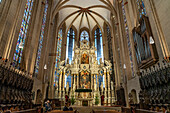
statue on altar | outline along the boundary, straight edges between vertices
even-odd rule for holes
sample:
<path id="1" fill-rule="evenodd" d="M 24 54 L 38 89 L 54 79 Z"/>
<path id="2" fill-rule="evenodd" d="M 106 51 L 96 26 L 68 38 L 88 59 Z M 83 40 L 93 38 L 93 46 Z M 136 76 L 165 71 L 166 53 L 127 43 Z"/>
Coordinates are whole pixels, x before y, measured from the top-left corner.
<path id="1" fill-rule="evenodd" d="M 89 64 L 89 56 L 85 53 L 83 54 L 82 55 L 81 60 L 81 64 Z"/>
<path id="2" fill-rule="evenodd" d="M 90 87 L 90 77 L 88 72 L 86 71 L 82 71 L 81 74 L 80 80 L 80 84 L 82 89 L 89 89 Z"/>

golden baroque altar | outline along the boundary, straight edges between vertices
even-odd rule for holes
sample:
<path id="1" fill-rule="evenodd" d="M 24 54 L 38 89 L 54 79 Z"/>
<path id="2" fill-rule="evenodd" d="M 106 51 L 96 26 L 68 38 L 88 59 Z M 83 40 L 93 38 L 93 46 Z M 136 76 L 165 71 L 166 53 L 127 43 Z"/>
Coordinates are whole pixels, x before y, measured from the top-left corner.
<path id="1" fill-rule="evenodd" d="M 74 56 L 71 64 L 69 64 L 69 59 L 60 62 L 59 67 L 59 72 L 60 74 L 58 84 L 56 87 L 55 93 L 55 97 L 63 100 L 66 101 L 66 95 L 69 99 L 73 98 L 77 101 L 76 102 L 75 104 L 80 105 L 82 105 L 82 101 L 88 100 L 88 106 L 91 106 L 95 104 L 96 98 L 97 97 L 98 97 L 98 101 L 97 105 L 102 105 L 107 104 L 108 106 L 115 102 L 115 98 L 113 85 L 113 81 L 111 81 L 111 77 L 110 77 L 112 70 L 112 65 L 110 61 L 104 60 L 104 62 L 103 63 L 101 58 L 98 64 L 95 52 L 96 52 L 96 48 L 94 46 L 90 47 L 88 41 L 86 40 L 82 40 L 79 48 L 76 44 L 74 51 Z M 69 83 L 67 83 L 66 88 L 64 83 L 65 79 L 65 75 L 71 75 L 71 87 L 69 87 Z M 88 89 L 92 92 L 77 92 L 75 91 L 79 89 Z M 102 76 L 104 80 L 104 84 L 103 85 L 103 81 L 99 87 L 99 76 Z M 103 96 L 104 98 L 103 103 L 101 97 Z"/>

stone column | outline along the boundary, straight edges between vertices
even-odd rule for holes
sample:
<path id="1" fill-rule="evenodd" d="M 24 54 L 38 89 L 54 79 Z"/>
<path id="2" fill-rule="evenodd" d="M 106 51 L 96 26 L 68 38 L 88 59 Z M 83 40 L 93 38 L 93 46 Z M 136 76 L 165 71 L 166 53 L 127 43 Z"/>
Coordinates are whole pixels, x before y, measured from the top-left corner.
<path id="1" fill-rule="evenodd" d="M 110 99 L 111 101 L 111 98 L 110 85 L 110 76 L 109 72 L 107 72 L 108 84 L 108 103 L 111 103 Z M 109 106 L 111 105 L 109 104 L 108 104 Z"/>
<path id="2" fill-rule="evenodd" d="M 59 83 L 59 98 L 61 98 L 61 89 L 62 85 L 61 87 L 62 77 L 62 71 L 60 72 Z"/>

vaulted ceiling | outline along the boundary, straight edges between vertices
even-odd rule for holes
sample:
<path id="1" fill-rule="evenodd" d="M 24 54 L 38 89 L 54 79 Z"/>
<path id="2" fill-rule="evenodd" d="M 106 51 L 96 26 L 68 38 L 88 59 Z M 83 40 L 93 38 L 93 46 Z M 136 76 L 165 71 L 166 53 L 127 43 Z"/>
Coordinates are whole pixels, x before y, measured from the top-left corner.
<path id="1" fill-rule="evenodd" d="M 54 8 L 53 15 L 57 15 L 55 14 L 59 13 L 59 22 L 58 27 L 61 27 L 63 24 L 64 23 L 66 24 L 66 28 L 67 32 L 68 30 L 73 24 L 78 31 L 82 28 L 86 27 L 87 28 L 91 31 L 96 25 L 103 31 L 103 26 L 104 22 L 109 25 L 111 25 L 110 17 L 111 13 L 114 15 L 114 8 L 112 4 L 109 0 L 59 0 L 56 4 Z"/>

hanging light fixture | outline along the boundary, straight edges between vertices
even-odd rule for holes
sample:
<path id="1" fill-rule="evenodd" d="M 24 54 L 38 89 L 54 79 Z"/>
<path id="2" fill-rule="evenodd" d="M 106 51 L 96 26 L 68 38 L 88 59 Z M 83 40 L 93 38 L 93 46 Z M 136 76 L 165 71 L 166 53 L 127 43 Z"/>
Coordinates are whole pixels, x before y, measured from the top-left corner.
<path id="1" fill-rule="evenodd" d="M 150 44 L 154 44 L 155 43 L 151 35 L 150 37 Z"/>
<path id="2" fill-rule="evenodd" d="M 124 64 L 123 68 L 126 69 L 126 65 Z"/>
<path id="3" fill-rule="evenodd" d="M 44 67 L 45 71 L 47 69 L 47 65 L 45 63 Z"/>

